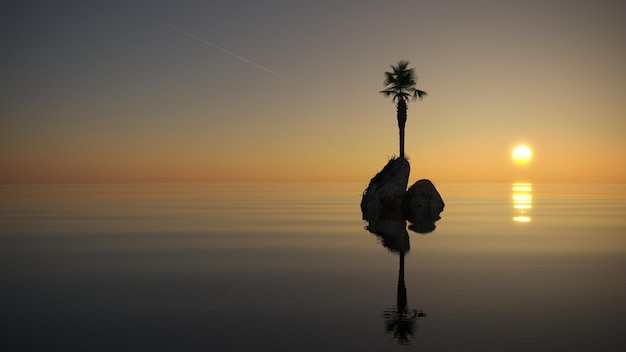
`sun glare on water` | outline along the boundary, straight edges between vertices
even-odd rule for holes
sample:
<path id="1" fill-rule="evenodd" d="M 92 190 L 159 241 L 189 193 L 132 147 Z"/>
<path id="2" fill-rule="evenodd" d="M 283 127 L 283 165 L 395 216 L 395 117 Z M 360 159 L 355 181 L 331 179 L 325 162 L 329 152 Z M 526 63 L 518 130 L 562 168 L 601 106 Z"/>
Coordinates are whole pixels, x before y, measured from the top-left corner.
<path id="1" fill-rule="evenodd" d="M 519 165 L 524 165 L 530 162 L 532 155 L 530 148 L 524 145 L 519 145 L 513 150 L 512 157 L 515 163 Z"/>

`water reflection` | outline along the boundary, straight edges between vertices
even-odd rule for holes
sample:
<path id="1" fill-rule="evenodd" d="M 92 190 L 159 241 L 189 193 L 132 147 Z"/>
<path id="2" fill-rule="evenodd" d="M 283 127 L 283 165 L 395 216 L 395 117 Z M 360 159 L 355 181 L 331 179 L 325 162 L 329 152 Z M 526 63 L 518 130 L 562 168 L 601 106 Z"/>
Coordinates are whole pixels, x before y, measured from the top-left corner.
<path id="1" fill-rule="evenodd" d="M 400 261 L 397 288 L 396 305 L 388 308 L 383 311 L 383 315 L 385 322 L 385 331 L 392 334 L 395 339 L 397 339 L 399 344 L 407 346 L 410 342 L 410 337 L 415 337 L 417 329 L 417 320 L 427 315 L 420 309 L 411 309 L 408 305 L 407 292 L 404 277 L 404 266 L 405 250 L 399 253 Z"/>
<path id="2" fill-rule="evenodd" d="M 407 229 L 407 221 L 403 219 L 375 218 L 369 217 L 366 229 L 380 238 L 380 243 L 390 251 L 399 255 L 399 264 L 397 290 L 395 306 L 389 307 L 383 311 L 383 316 L 385 324 L 385 332 L 391 334 L 402 345 L 406 345 L 410 344 L 410 339 L 415 337 L 417 329 L 417 320 L 426 316 L 422 309 L 411 309 L 408 304 L 407 291 L 404 278 L 405 268 L 405 256 L 410 249 L 410 241 Z M 425 234 L 432 232 L 435 228 L 435 222 L 440 219 L 439 212 L 428 212 L 416 213 L 409 217 L 410 224 L 408 228 L 415 232 Z"/>
<path id="3" fill-rule="evenodd" d="M 512 199 L 514 212 L 513 221 L 523 223 L 527 223 L 531 221 L 530 211 L 532 208 L 532 183 L 513 183 L 512 188 Z"/>

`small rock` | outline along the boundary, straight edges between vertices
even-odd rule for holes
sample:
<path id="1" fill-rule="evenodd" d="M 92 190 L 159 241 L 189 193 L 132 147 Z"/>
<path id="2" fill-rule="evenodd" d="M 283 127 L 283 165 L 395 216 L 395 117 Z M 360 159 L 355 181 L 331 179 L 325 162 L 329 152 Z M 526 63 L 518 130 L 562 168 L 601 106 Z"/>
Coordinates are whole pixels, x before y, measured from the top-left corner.
<path id="1" fill-rule="evenodd" d="M 439 219 L 439 215 L 443 210 L 445 206 L 444 202 L 442 198 L 431 181 L 426 179 L 423 179 L 418 181 L 407 190 L 404 205 L 404 216 L 416 226 L 412 230 L 422 233 L 426 233 L 434 230 L 434 222 Z"/>
<path id="2" fill-rule="evenodd" d="M 445 205 L 442 198 L 431 181 L 426 179 L 416 181 L 406 192 L 405 205 L 405 209 L 411 212 L 424 208 L 427 208 L 433 211 L 442 212 Z"/>

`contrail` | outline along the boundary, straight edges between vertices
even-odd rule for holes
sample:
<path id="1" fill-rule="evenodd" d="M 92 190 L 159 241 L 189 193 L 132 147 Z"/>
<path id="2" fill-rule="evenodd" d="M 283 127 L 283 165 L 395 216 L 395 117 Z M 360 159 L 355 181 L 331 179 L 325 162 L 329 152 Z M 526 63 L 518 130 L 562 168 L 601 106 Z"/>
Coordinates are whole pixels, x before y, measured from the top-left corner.
<path id="1" fill-rule="evenodd" d="M 214 44 L 192 34 L 172 25 L 167 25 L 171 28 L 199 41 L 217 49 L 236 58 L 249 64 L 253 66 L 269 73 L 282 79 L 287 81 L 291 81 L 290 79 L 275 72 L 267 68 L 253 62 L 230 51 Z"/>

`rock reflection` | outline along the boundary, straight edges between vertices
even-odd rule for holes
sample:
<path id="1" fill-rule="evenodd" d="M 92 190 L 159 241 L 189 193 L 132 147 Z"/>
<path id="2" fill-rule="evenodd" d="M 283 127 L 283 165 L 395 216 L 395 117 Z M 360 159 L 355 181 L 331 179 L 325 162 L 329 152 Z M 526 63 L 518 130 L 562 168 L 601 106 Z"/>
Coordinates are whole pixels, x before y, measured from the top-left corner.
<path id="1" fill-rule="evenodd" d="M 386 333 L 392 334 L 399 344 L 404 345 L 410 344 L 410 339 L 415 337 L 417 330 L 417 320 L 426 317 L 426 313 L 419 309 L 413 309 L 409 307 L 404 276 L 405 272 L 405 256 L 410 249 L 410 240 L 405 217 L 409 219 L 410 224 L 408 228 L 415 232 L 423 234 L 432 232 L 435 228 L 435 222 L 440 219 L 440 211 L 433 211 L 429 209 L 420 212 L 416 212 L 407 216 L 405 214 L 391 217 L 374 217 L 363 214 L 368 223 L 366 230 L 378 236 L 382 245 L 390 251 L 399 255 L 399 265 L 396 302 L 395 306 L 387 308 L 383 312 Z"/>
<path id="2" fill-rule="evenodd" d="M 523 223 L 527 223 L 531 221 L 530 211 L 532 208 L 532 183 L 513 183 L 512 188 L 512 199 L 514 212 L 513 221 Z"/>

